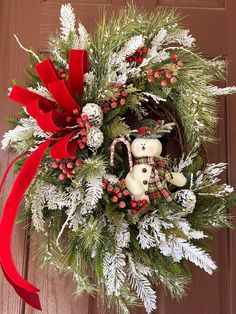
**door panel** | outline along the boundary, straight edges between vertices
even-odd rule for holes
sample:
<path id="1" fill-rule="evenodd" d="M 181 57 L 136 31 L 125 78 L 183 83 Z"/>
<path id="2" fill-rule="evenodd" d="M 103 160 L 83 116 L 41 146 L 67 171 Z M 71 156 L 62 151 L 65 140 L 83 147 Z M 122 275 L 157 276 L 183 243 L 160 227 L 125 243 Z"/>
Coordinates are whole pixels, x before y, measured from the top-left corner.
<path id="1" fill-rule="evenodd" d="M 188 7 L 195 8 L 193 7 L 210 8 L 224 8 L 225 4 L 225 1 L 223 0 L 159 0 L 158 3 L 161 6 L 167 6 L 184 7 Z"/>
<path id="2" fill-rule="evenodd" d="M 37 1 L 26 0 L 22 1 L 12 0 L 10 1 L 0 1 L 0 61 L 1 65 L 0 88 L 0 139 L 5 131 L 10 128 L 6 123 L 5 118 L 10 115 L 16 114 L 19 109 L 19 105 L 15 105 L 7 99 L 8 89 L 12 84 L 12 79 L 17 79 L 20 83 L 24 83 L 24 75 L 23 68 L 27 63 L 26 53 L 22 51 L 16 43 L 13 34 L 17 33 L 21 39 L 27 46 L 31 45 L 37 48 L 38 44 L 38 33 L 39 22 L 38 17 L 35 13 L 37 10 Z M 5 314 L 22 314 L 24 310 L 24 305 L 4 277 L 1 270 L 0 275 L 0 289 L 1 293 L 0 302 L 0 313 Z M 25 225 L 19 224 L 15 229 L 12 244 L 13 255 L 19 272 L 27 276 L 27 260 L 28 254 L 27 249 L 27 243 L 25 235 Z M 13 153 L 0 151 L 0 178 L 2 178 L 4 172 L 10 162 L 14 157 Z M 14 177 L 11 173 L 7 179 L 6 183 L 0 196 L 0 210 L 2 210 L 3 205 L 14 181 Z M 31 27 L 29 28 L 30 23 Z"/>

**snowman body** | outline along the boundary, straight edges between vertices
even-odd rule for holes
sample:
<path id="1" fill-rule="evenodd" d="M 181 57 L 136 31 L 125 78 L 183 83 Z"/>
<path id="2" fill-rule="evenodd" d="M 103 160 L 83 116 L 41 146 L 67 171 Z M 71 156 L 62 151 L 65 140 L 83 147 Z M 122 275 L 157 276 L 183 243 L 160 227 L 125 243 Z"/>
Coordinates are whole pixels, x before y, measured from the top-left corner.
<path id="1" fill-rule="evenodd" d="M 149 201 L 148 191 L 148 187 L 152 172 L 153 166 L 146 163 L 138 163 L 133 168 L 133 173 L 129 172 L 126 177 L 126 186 L 130 192 L 134 200 L 145 200 Z M 162 150 L 162 146 L 161 142 L 157 139 L 149 138 L 136 138 L 131 145 L 131 152 L 135 158 L 141 158 L 146 157 L 150 158 L 155 157 L 160 157 Z M 168 175 L 168 171 L 165 178 L 159 178 L 162 180 L 162 184 L 166 187 L 166 183 L 167 181 L 179 187 L 186 185 L 186 179 L 182 173 L 172 173 Z"/>
<path id="2" fill-rule="evenodd" d="M 147 164 L 138 164 L 133 167 L 133 178 L 129 172 L 127 176 L 126 177 L 126 186 L 131 193 L 133 197 L 133 199 L 137 201 L 140 200 L 145 200 L 149 201 L 149 198 L 147 194 L 148 188 L 148 183 L 150 179 L 151 176 L 152 166 L 151 166 Z"/>

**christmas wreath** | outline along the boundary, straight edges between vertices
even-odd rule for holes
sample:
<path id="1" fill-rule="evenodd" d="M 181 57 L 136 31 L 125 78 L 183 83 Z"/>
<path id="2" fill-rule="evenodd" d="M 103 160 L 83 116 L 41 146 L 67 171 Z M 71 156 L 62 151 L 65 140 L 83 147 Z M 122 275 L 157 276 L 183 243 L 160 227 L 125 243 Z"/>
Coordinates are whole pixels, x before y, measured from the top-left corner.
<path id="1" fill-rule="evenodd" d="M 11 255 L 11 236 L 19 205 L 23 198 L 24 208 L 17 219 L 30 221 L 30 230 L 39 258 L 57 269 L 71 274 L 77 285 L 76 294 L 80 295 L 83 291 L 101 296 L 108 306 L 114 306 L 122 313 L 129 313 L 129 307 L 143 305 L 149 314 L 156 308 L 155 285 L 163 285 L 173 298 L 181 299 L 191 278 L 185 261 L 190 261 L 210 274 L 217 268 L 207 251 L 205 242 L 209 231 L 231 226 L 230 218 L 227 211 L 236 201 L 232 186 L 220 182 L 219 176 L 226 167 L 225 163 L 209 164 L 205 156 L 208 143 L 214 142 L 214 128 L 217 123 L 217 95 L 224 95 L 236 92 L 236 87 L 217 88 L 213 82 L 224 77 L 225 62 L 220 59 L 206 59 L 196 51 L 194 38 L 178 24 L 180 18 L 175 12 L 158 9 L 150 14 L 130 4 L 109 19 L 104 13 L 93 34 L 89 34 L 81 23 L 76 24 L 73 8 L 68 4 L 61 7 L 61 32 L 49 39 L 50 56 L 38 55 L 18 42 L 22 48 L 29 52 L 30 66 L 26 71 L 29 78 L 24 88 L 16 84 L 10 90 L 9 98 L 22 105 L 22 116 L 18 119 L 10 117 L 9 121 L 16 127 L 4 134 L 2 142 L 3 149 L 12 148 L 20 154 L 9 166 L 1 184 L 13 164 L 18 174 L 5 205 L 0 227 L 0 262 L 6 278 L 24 300 L 37 309 L 41 309 L 37 289 L 23 278 L 17 271 Z M 176 156 L 168 155 L 169 146 L 175 146 Z"/>

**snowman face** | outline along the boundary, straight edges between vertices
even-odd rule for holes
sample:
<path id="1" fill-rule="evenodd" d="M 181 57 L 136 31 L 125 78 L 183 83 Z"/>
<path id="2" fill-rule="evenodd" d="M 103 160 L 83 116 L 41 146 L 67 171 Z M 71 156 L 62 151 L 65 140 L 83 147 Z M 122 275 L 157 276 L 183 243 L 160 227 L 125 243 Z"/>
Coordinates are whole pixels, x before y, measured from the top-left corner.
<path id="1" fill-rule="evenodd" d="M 135 158 L 143 157 L 159 157 L 161 154 L 162 150 L 162 146 L 161 142 L 157 139 L 141 138 L 137 138 L 132 142 L 131 146 L 131 150 Z"/>

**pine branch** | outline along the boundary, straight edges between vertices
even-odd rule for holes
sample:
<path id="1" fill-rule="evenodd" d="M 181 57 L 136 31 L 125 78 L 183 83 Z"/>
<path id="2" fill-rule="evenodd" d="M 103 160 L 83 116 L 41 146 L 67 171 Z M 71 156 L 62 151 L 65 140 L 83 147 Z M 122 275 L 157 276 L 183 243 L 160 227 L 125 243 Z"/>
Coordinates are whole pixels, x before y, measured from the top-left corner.
<path id="1" fill-rule="evenodd" d="M 144 274 L 141 269 L 136 266 L 131 256 L 129 256 L 128 277 L 129 283 L 130 281 L 131 288 L 135 290 L 137 294 L 143 302 L 146 310 L 148 314 L 152 312 L 152 311 L 156 309 L 156 295 L 155 291 L 151 288 L 150 282 L 147 279 Z"/>
<path id="2" fill-rule="evenodd" d="M 114 255 L 110 254 L 109 252 L 105 253 L 104 259 L 103 270 L 103 271 L 105 282 L 107 293 L 109 295 L 115 294 L 116 296 L 120 295 L 120 291 L 122 287 L 124 284 L 126 278 L 126 274 L 124 269 L 126 265 L 124 252 L 123 253 L 121 248 L 117 247 Z"/>
<path id="3" fill-rule="evenodd" d="M 215 264 L 209 255 L 201 249 L 196 247 L 195 246 L 180 238 L 177 238 L 172 240 L 173 249 L 177 251 L 177 256 L 175 252 L 174 255 L 174 259 L 175 257 L 178 261 L 183 255 L 185 258 L 201 268 L 202 268 L 208 273 L 211 275 L 216 268 L 217 268 Z"/>

